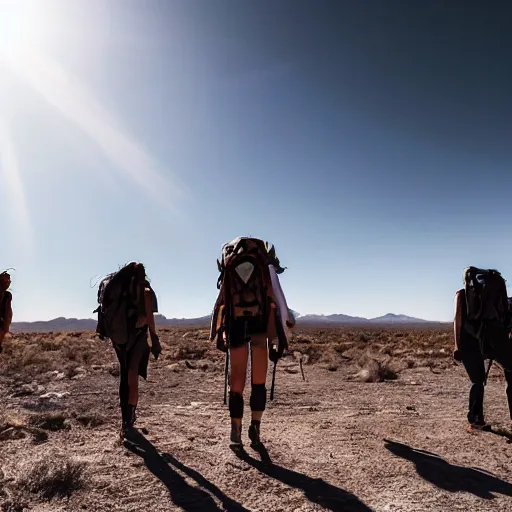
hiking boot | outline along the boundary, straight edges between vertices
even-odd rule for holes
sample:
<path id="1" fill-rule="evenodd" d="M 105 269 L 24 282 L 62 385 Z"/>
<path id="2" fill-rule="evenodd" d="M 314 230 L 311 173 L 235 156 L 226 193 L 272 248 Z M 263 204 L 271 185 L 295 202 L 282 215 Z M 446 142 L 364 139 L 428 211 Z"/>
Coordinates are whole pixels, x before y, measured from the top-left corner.
<path id="1" fill-rule="evenodd" d="M 491 426 L 491 425 L 487 423 L 483 420 L 476 420 L 478 421 L 471 422 L 469 428 L 469 429 L 473 430 L 486 431 L 490 431 L 492 427 Z"/>
<path id="2" fill-rule="evenodd" d="M 123 421 L 120 429 L 119 436 L 122 440 L 123 439 L 127 438 L 130 434 L 132 427 L 132 426 L 131 422 Z"/>
<path id="3" fill-rule="evenodd" d="M 134 432 L 133 428 L 133 424 L 130 420 L 130 422 L 123 422 L 121 427 L 120 436 L 121 439 L 125 439 L 127 438 Z"/>
<path id="4" fill-rule="evenodd" d="M 231 423 L 231 433 L 230 438 L 231 446 L 240 446 L 242 445 L 242 441 L 241 434 L 242 429 L 241 424 L 239 427 L 233 420 Z"/>
<path id="5" fill-rule="evenodd" d="M 135 409 L 133 405 L 128 404 L 121 407 L 122 414 L 122 424 L 120 434 L 120 438 L 123 439 L 127 437 L 130 433 L 133 426 L 135 414 Z"/>
<path id="6" fill-rule="evenodd" d="M 248 431 L 248 435 L 253 445 L 261 445 L 260 436 L 260 422 L 257 422 L 253 421 L 249 427 Z"/>

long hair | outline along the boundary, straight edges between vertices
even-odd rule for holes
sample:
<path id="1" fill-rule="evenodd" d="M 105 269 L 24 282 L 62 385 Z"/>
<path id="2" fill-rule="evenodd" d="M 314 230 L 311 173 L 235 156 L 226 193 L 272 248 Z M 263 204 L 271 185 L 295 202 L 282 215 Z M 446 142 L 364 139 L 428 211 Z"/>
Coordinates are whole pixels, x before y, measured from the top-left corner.
<path id="1" fill-rule="evenodd" d="M 0 293 L 4 293 L 5 292 L 9 289 L 11 282 L 11 277 L 9 273 L 8 272 L 9 269 L 0 273 Z"/>

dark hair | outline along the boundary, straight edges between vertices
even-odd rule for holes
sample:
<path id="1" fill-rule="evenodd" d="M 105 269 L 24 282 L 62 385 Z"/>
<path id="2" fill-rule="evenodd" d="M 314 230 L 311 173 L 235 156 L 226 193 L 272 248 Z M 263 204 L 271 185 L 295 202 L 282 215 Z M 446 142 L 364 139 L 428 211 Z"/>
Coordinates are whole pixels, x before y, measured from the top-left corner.
<path id="1" fill-rule="evenodd" d="M 150 280 L 148 276 L 147 275 L 145 267 L 143 263 L 137 262 L 132 262 L 127 265 L 134 267 L 136 271 L 136 273 L 139 279 L 143 282 L 145 286 L 150 286 Z"/>
<path id="2" fill-rule="evenodd" d="M 139 280 L 145 283 L 147 282 L 147 279 L 145 267 L 143 263 L 132 263 L 135 268 L 136 272 L 136 274 Z"/>
<path id="3" fill-rule="evenodd" d="M 5 271 L 1 272 L 0 275 L 0 293 L 7 291 L 10 285 L 11 276 L 10 275 L 6 269 Z"/>

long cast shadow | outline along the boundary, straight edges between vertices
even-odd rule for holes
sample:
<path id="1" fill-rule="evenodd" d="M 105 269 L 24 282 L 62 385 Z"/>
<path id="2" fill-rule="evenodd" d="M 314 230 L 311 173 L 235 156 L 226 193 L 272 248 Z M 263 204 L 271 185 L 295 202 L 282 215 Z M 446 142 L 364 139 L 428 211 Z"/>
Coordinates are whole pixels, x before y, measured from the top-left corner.
<path id="1" fill-rule="evenodd" d="M 264 445 L 259 445 L 252 448 L 260 454 L 261 460 L 258 460 L 252 457 L 242 448 L 234 448 L 232 449 L 236 456 L 262 473 L 270 477 L 280 481 L 286 485 L 302 490 L 309 501 L 333 511 L 354 512 L 372 512 L 374 511 L 361 501 L 358 497 L 351 493 L 328 483 L 322 479 L 316 478 L 312 478 L 304 474 L 288 469 L 284 468 L 273 463 Z"/>
<path id="2" fill-rule="evenodd" d="M 224 510 L 231 512 L 250 512 L 245 507 L 227 496 L 217 487 L 198 472 L 186 466 L 173 457 L 167 454 L 161 455 L 151 442 L 139 431 L 133 431 L 130 436 L 128 442 L 124 443 L 125 447 L 135 454 L 143 458 L 146 466 L 168 489 L 172 503 L 186 511 L 222 512 Z M 180 470 L 198 483 L 200 487 L 190 486 L 181 475 L 169 464 Z M 221 501 L 224 508 L 219 508 L 207 490 Z"/>
<path id="3" fill-rule="evenodd" d="M 507 444 L 511 444 L 512 442 L 512 433 L 511 433 L 504 429 L 500 428 L 496 428 L 492 427 L 490 431 L 490 433 L 491 433 L 498 436 L 503 437 L 507 439 Z"/>
<path id="4" fill-rule="evenodd" d="M 411 447 L 401 443 L 384 439 L 386 448 L 392 453 L 415 464 L 417 473 L 424 479 L 441 489 L 451 492 L 464 492 L 471 493 L 482 499 L 495 499 L 494 493 L 499 493 L 508 496 L 512 496 L 512 485 L 505 481 L 481 469 L 454 465 L 450 463 L 433 453 Z"/>

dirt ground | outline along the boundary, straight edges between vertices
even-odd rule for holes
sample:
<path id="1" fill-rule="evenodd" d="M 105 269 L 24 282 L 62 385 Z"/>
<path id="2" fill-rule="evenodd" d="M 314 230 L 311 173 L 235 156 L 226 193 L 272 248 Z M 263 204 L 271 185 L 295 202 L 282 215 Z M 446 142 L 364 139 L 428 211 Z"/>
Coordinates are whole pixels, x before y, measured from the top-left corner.
<path id="1" fill-rule="evenodd" d="M 209 345 L 206 330 L 167 329 L 160 332 L 165 351 L 156 363 L 151 357 L 148 382 L 141 381 L 136 437 L 131 445 L 118 442 L 119 416 L 115 357 L 112 348 L 89 333 L 18 334 L 8 341 L 0 360 L 0 501 L 3 511 L 165 511 L 170 510 L 197 511 L 393 511 L 512 510 L 512 470 L 510 465 L 509 420 L 503 376 L 498 368 L 492 368 L 486 392 L 486 419 L 493 424 L 494 432 L 467 433 L 465 419 L 469 386 L 464 370 L 451 360 L 451 331 L 447 328 L 417 330 L 299 329 L 292 338 L 291 353 L 278 364 L 274 402 L 269 400 L 261 428 L 265 451 L 256 452 L 246 439 L 250 413 L 247 388 L 244 428 L 244 451 L 235 454 L 229 447 L 229 413 L 223 402 L 223 356 Z M 305 379 L 299 369 L 302 359 Z"/>

